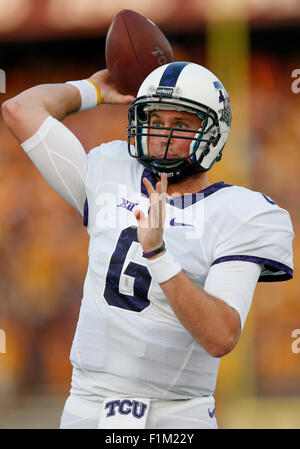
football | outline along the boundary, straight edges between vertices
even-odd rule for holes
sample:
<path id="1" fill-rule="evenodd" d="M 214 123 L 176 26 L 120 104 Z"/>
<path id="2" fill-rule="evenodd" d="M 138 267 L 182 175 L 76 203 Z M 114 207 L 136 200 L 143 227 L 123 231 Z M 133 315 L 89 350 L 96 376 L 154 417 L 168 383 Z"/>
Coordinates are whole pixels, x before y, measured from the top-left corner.
<path id="1" fill-rule="evenodd" d="M 106 65 L 115 84 L 119 92 L 125 95 L 131 95 L 136 96 L 139 88 L 143 81 L 150 72 L 161 65 L 174 61 L 174 54 L 171 46 L 168 40 L 162 31 L 151 21 L 142 15 L 132 10 L 124 9 L 116 15 L 111 24 L 106 37 L 105 52 Z"/>

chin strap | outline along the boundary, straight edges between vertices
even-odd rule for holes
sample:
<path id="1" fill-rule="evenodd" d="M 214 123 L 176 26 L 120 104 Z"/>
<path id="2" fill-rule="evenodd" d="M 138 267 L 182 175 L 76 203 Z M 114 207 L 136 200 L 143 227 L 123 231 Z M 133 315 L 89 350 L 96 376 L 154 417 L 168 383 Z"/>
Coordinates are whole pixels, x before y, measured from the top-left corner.
<path id="1" fill-rule="evenodd" d="M 161 177 L 163 173 L 167 173 L 168 183 L 175 183 L 180 181 L 192 174 L 207 171 L 203 169 L 202 170 L 201 166 L 189 163 L 186 160 L 181 162 L 175 167 L 168 167 L 156 161 L 142 163 L 156 176 Z"/>

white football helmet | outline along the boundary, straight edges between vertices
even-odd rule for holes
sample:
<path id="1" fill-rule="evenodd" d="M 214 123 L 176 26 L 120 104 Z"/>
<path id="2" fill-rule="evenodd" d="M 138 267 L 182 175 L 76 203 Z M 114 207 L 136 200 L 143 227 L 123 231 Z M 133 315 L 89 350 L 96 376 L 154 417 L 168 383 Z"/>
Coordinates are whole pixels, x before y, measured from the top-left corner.
<path id="1" fill-rule="evenodd" d="M 127 130 L 128 146 L 129 154 L 136 159 L 158 177 L 164 172 L 168 174 L 168 181 L 174 182 L 180 180 L 194 172 L 203 172 L 209 170 L 213 164 L 221 159 L 223 149 L 230 129 L 232 116 L 231 104 L 227 92 L 217 77 L 211 72 L 198 64 L 186 62 L 174 62 L 159 67 L 149 74 L 142 84 L 138 92 L 137 97 L 131 104 L 129 108 L 129 117 Z M 150 112 L 154 110 L 178 110 L 197 114 L 202 120 L 201 128 L 193 130 L 194 134 L 193 138 L 185 136 L 185 132 L 191 133 L 191 130 L 184 130 L 180 128 L 161 128 L 169 131 L 164 158 L 150 157 L 148 150 L 148 137 L 155 135 L 155 127 L 149 125 Z M 181 158 L 167 158 L 167 154 L 170 140 L 176 138 L 190 139 L 189 157 Z M 134 138 L 134 146 L 130 145 Z M 176 137 L 172 136 L 176 130 Z"/>

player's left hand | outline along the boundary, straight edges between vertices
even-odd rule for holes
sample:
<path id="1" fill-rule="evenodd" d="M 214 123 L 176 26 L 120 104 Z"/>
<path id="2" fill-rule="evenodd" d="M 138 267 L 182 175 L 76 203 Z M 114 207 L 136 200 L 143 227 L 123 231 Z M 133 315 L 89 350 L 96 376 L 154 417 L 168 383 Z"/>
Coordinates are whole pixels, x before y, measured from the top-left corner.
<path id="1" fill-rule="evenodd" d="M 144 252 L 150 252 L 160 247 L 163 243 L 163 231 L 166 212 L 165 207 L 167 187 L 168 187 L 167 175 L 163 173 L 160 180 L 156 185 L 155 189 L 147 178 L 143 178 L 143 182 L 147 190 L 150 201 L 150 209 L 147 217 L 141 210 L 134 211 L 138 224 L 137 235 Z"/>

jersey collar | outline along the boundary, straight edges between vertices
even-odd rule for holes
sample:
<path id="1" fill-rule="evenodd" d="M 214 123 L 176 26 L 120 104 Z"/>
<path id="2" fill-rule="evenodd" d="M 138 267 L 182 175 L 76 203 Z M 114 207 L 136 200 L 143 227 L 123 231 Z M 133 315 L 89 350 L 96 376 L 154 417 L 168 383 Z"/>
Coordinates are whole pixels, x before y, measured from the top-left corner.
<path id="1" fill-rule="evenodd" d="M 167 202 L 172 206 L 182 209 L 188 207 L 222 189 L 226 187 L 230 187 L 233 185 L 225 184 L 222 180 L 209 186 L 195 193 L 179 196 L 175 198 L 167 198 Z M 153 187 L 155 187 L 157 182 L 155 177 L 148 169 L 144 169 L 141 179 L 141 194 L 148 197 L 148 194 L 146 188 L 143 183 L 142 179 L 145 177 L 150 181 Z"/>

